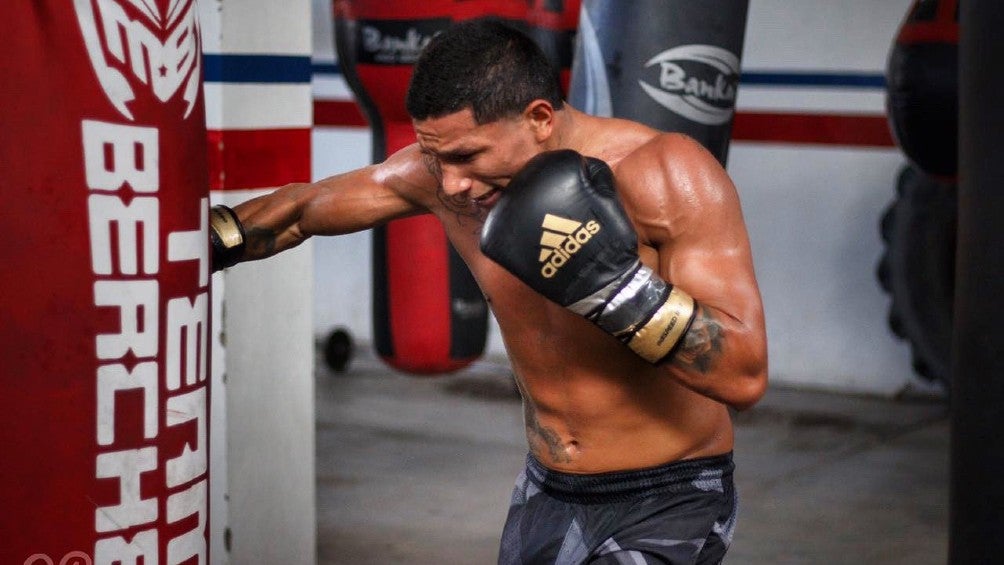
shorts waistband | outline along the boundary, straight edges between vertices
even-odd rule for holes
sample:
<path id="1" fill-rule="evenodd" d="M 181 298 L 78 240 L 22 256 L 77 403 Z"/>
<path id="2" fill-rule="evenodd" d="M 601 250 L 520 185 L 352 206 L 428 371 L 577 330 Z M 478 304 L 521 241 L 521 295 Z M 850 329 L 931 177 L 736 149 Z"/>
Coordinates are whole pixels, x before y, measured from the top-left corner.
<path id="1" fill-rule="evenodd" d="M 732 452 L 723 455 L 677 461 L 654 467 L 634 470 L 587 474 L 566 473 L 547 468 L 531 454 L 527 455 L 526 475 L 529 480 L 546 493 L 561 500 L 578 503 L 601 503 L 628 500 L 663 493 L 693 491 L 724 491 L 726 484 L 731 488 L 731 480 L 734 467 Z"/>

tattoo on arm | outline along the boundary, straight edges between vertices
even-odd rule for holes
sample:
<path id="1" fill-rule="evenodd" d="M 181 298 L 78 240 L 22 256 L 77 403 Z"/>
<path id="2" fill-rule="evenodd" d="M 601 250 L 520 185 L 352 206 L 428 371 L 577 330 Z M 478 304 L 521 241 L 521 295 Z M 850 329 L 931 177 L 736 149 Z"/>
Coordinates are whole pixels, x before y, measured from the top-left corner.
<path id="1" fill-rule="evenodd" d="M 721 324 L 704 307 L 700 307 L 688 331 L 683 337 L 684 341 L 673 359 L 673 363 L 684 368 L 706 373 L 712 369 L 722 353 L 723 332 Z"/>
<path id="2" fill-rule="evenodd" d="M 270 255 L 275 252 L 277 234 L 269 229 L 258 227 L 251 227 L 246 230 L 246 236 L 247 240 L 246 245 L 249 254 L 254 257 L 261 257 Z"/>

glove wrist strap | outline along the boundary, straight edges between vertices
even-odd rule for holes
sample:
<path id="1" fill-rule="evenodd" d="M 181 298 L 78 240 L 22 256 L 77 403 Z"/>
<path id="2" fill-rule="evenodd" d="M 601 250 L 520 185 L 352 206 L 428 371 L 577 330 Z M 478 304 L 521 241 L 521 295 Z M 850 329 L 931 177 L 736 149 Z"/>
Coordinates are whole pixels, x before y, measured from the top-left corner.
<path id="1" fill-rule="evenodd" d="M 696 313 L 697 303 L 693 298 L 679 288 L 672 287 L 667 299 L 633 335 L 627 345 L 639 355 L 654 364 L 661 363 L 673 354 L 689 328 Z"/>
<path id="2" fill-rule="evenodd" d="M 567 307 L 585 317 L 624 342 L 640 356 L 652 363 L 658 363 L 666 359 L 674 350 L 689 327 L 696 310 L 696 302 L 686 292 L 667 283 L 650 268 L 637 262 L 632 268 L 597 292 Z"/>
<path id="3" fill-rule="evenodd" d="M 229 267 L 239 262 L 244 253 L 246 242 L 245 231 L 235 212 L 227 206 L 218 205 L 212 207 L 210 211 L 210 236 L 212 248 L 212 268 L 213 272 Z"/>

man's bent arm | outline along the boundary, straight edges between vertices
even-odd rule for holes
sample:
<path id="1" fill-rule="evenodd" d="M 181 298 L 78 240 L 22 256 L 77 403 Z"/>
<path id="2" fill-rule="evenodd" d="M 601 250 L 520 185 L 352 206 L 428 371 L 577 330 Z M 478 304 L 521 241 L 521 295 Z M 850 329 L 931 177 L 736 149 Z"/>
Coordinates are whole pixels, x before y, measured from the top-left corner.
<path id="1" fill-rule="evenodd" d="M 767 350 L 762 305 L 755 281 L 751 277 L 718 264 L 710 268 L 701 261 L 687 265 L 688 259 L 678 258 L 673 261 L 674 284 L 694 295 L 697 306 L 694 318 L 666 366 L 666 370 L 676 379 L 689 388 L 738 409 L 749 408 L 762 397 L 767 385 Z M 728 280 L 730 270 L 734 276 Z"/>
<path id="2" fill-rule="evenodd" d="M 626 191 L 626 202 L 643 242 L 656 250 L 660 276 L 695 299 L 697 308 L 688 330 L 681 338 L 673 355 L 664 366 L 670 376 L 695 391 L 738 409 L 749 408 L 761 398 L 767 386 L 767 348 L 762 303 L 755 277 L 749 242 L 734 185 L 714 158 L 694 141 L 678 136 L 663 136 L 641 152 L 652 151 L 650 155 L 640 155 L 642 163 L 654 159 L 662 163 L 664 187 L 653 186 L 653 175 L 634 175 L 629 162 L 620 168 L 627 183 L 648 182 L 647 189 Z"/>

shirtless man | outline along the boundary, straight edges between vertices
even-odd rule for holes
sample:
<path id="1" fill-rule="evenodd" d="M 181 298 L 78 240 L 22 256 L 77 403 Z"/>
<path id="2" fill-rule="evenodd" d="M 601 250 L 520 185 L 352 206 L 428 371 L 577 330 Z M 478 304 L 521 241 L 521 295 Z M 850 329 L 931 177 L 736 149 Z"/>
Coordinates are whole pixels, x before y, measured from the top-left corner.
<path id="1" fill-rule="evenodd" d="M 499 563 L 660 562 L 719 563 L 731 540 L 737 505 L 732 483 L 733 431 L 728 407 L 743 409 L 755 404 L 766 389 L 766 343 L 762 307 L 736 189 L 715 158 L 693 140 L 628 121 L 589 116 L 563 103 L 555 72 L 532 41 L 500 23 L 475 21 L 453 26 L 429 43 L 415 67 L 407 102 L 418 140 L 381 163 L 313 183 L 289 185 L 230 209 L 214 208 L 214 268 L 273 255 L 316 235 L 345 234 L 414 214 L 434 213 L 477 280 L 498 321 L 524 405 L 530 455 L 517 483 L 502 540 Z M 578 238 L 556 262 L 539 243 L 545 231 Z"/>

